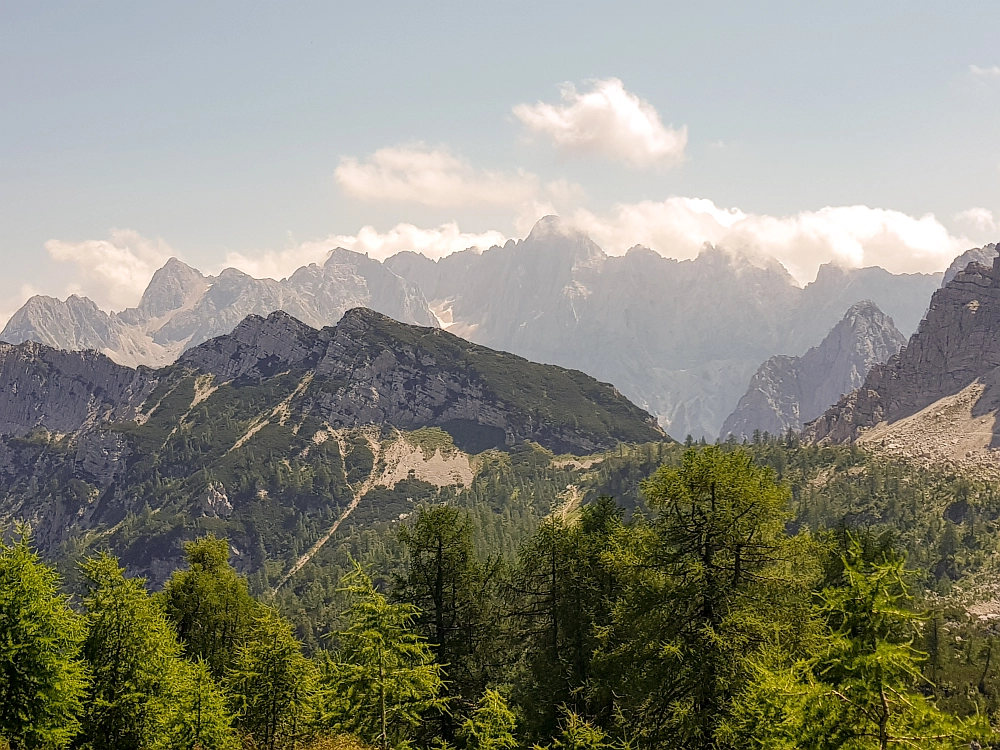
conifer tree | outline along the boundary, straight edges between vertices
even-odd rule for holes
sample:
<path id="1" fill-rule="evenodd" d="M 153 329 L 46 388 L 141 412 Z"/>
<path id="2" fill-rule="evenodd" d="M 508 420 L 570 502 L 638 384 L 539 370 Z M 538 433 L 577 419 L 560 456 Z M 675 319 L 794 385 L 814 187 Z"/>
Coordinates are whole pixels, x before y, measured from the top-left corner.
<path id="1" fill-rule="evenodd" d="M 551 737 L 558 727 L 560 705 L 568 705 L 579 711 L 610 713 L 600 696 L 584 691 L 593 676 L 592 659 L 598 644 L 597 633 L 609 624 L 613 603 L 620 593 L 620 583 L 615 571 L 605 561 L 611 539 L 622 530 L 622 511 L 610 497 L 602 497 L 582 508 L 579 519 L 570 522 L 560 517 L 547 518 L 532 538 L 522 546 L 508 591 L 511 623 L 510 652 L 524 651 L 513 695 L 522 710 L 527 733 L 536 740 Z"/>
<path id="2" fill-rule="evenodd" d="M 504 698 L 498 691 L 490 689 L 484 693 L 472 715 L 463 724 L 460 734 L 468 750 L 511 750 L 518 746 L 513 734 L 516 727 L 516 718 Z"/>
<path id="3" fill-rule="evenodd" d="M 658 515 L 652 523 L 635 525 L 612 556 L 627 587 L 617 602 L 612 625 L 601 630 L 602 641 L 598 661 L 600 676 L 590 688 L 614 703 L 623 727 L 639 746 L 684 748 L 725 747 L 717 735 L 737 696 L 751 678 L 755 659 L 780 639 L 786 649 L 794 650 L 800 629 L 808 623 L 808 584 L 795 563 L 796 550 L 783 529 L 789 495 L 769 470 L 757 467 L 745 450 L 724 451 L 717 446 L 686 450 L 680 469 L 662 468 L 643 485 L 644 494 Z"/>
<path id="4" fill-rule="evenodd" d="M 314 664 L 302 654 L 301 645 L 295 637 L 291 625 L 273 610 L 266 609 L 256 622 L 249 638 L 238 650 L 228 673 L 225 685 L 232 699 L 237 727 L 250 736 L 258 747 L 270 750 L 291 746 L 309 732 L 314 717 L 317 675 Z"/>
<path id="5" fill-rule="evenodd" d="M 82 741 L 96 750 L 131 750 L 155 744 L 154 730 L 162 721 L 163 698 L 171 692 L 171 680 L 176 674 L 180 650 L 175 635 L 162 610 L 146 591 L 143 580 L 126 578 L 116 559 L 106 552 L 85 562 L 82 569 L 90 588 L 84 600 L 88 630 L 83 651 L 92 679 L 83 717 Z"/>
<path id="6" fill-rule="evenodd" d="M 918 689 L 924 680 L 919 667 L 927 657 L 913 646 L 919 615 L 909 608 L 903 557 L 889 554 L 881 562 L 866 563 L 861 546 L 854 541 L 844 560 L 845 585 L 824 590 L 820 612 L 830 628 L 825 647 L 812 659 L 798 666 L 804 686 L 795 696 L 789 723 L 797 746 L 804 750 L 849 747 L 886 749 L 892 747 L 952 748 L 965 747 L 986 728 L 980 721 L 963 722 L 938 710 Z"/>
<path id="7" fill-rule="evenodd" d="M 156 713 L 158 724 L 155 730 L 154 750 L 234 750 L 239 745 L 232 724 L 233 718 L 226 703 L 226 696 L 214 680 L 206 662 L 199 658 L 195 663 L 179 659 L 174 666 L 175 671 L 168 688 L 160 700 L 160 707 Z"/>
<path id="8" fill-rule="evenodd" d="M 423 716 L 433 710 L 445 710 L 447 700 L 441 696 L 443 668 L 435 663 L 430 645 L 414 629 L 419 610 L 411 604 L 391 603 L 378 591 L 360 565 L 356 563 L 354 569 L 345 579 L 344 589 L 351 597 L 352 603 L 347 613 L 349 628 L 334 635 L 337 649 L 326 665 L 324 679 L 325 722 L 339 731 L 355 735 L 385 750 L 403 743 L 420 723 Z"/>
<path id="9" fill-rule="evenodd" d="M 414 605 L 419 611 L 414 623 L 417 630 L 430 643 L 438 663 L 448 665 L 447 695 L 462 699 L 472 706 L 484 689 L 496 656 L 494 639 L 492 578 L 476 555 L 469 521 L 454 507 L 441 505 L 422 509 L 412 527 L 403 526 L 399 535 L 409 553 L 406 574 L 398 577 L 392 591 L 393 599 Z M 447 720 L 442 730 L 452 739 L 451 723 Z"/>
<path id="10" fill-rule="evenodd" d="M 9 545 L 0 542 L 0 737 L 4 737 L 15 750 L 31 748 L 63 748 L 72 740 L 79 728 L 78 716 L 87 684 L 84 664 L 78 658 L 84 632 L 82 620 L 68 607 L 68 598 L 58 593 L 59 577 L 52 568 L 42 563 L 31 545 L 30 533 L 26 527 L 18 528 L 19 540 Z"/>
<path id="11" fill-rule="evenodd" d="M 187 569 L 175 571 L 166 584 L 163 594 L 167 615 L 174 624 L 188 656 L 204 658 L 213 674 L 218 680 L 223 677 L 239 646 L 246 641 L 264 607 L 249 594 L 247 582 L 229 565 L 229 543 L 210 535 L 185 544 Z"/>

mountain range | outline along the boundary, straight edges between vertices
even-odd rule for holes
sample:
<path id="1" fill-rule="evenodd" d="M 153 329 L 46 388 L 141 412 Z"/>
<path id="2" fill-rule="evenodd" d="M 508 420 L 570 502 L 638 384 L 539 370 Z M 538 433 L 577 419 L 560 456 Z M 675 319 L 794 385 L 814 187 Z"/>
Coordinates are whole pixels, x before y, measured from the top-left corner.
<path id="1" fill-rule="evenodd" d="M 765 361 L 752 378 L 749 388 L 723 426 L 720 437 L 723 441 L 730 436 L 742 439 L 751 437 L 755 431 L 781 435 L 789 430 L 800 431 L 804 424 L 818 417 L 843 396 L 859 387 L 872 367 L 885 362 L 899 351 L 906 341 L 890 319 L 871 300 L 854 304 L 819 345 L 810 349 L 801 357 L 778 355 Z"/>
<path id="2" fill-rule="evenodd" d="M 933 295 L 926 317 L 900 353 L 870 371 L 862 386 L 844 397 L 805 429 L 804 435 L 813 441 L 835 443 L 857 442 L 883 452 L 918 461 L 972 466 L 980 473 L 1000 474 L 1000 427 L 996 421 L 1000 407 L 1000 303 L 1000 260 L 995 253 L 990 267 L 973 260 Z"/>
<path id="3" fill-rule="evenodd" d="M 181 551 L 177 541 L 201 529 L 229 535 L 249 569 L 294 554 L 281 539 L 315 540 L 350 514 L 371 490 L 390 494 L 400 482 L 430 481 L 437 486 L 469 485 L 475 472 L 472 456 L 534 444 L 541 453 L 591 454 L 631 444 L 666 440 L 655 419 L 610 387 L 584 374 L 477 346 L 438 328 L 410 326 L 360 307 L 346 312 L 337 326 L 316 330 L 282 312 L 246 318 L 234 331 L 187 350 L 173 366 L 131 369 L 93 351 L 67 352 L 34 342 L 0 345 L 0 519 L 29 521 L 41 548 L 52 553 L 68 545 L 111 543 L 131 566 L 152 576 L 174 564 Z M 371 500 L 365 513 L 385 513 L 386 502 Z"/>
<path id="4" fill-rule="evenodd" d="M 257 279 L 231 267 L 212 278 L 173 258 L 154 274 L 137 307 L 114 313 L 103 312 L 90 299 L 72 296 L 64 301 L 36 295 L 14 314 L 0 335 L 0 340 L 12 343 L 34 341 L 65 350 L 91 349 L 104 353 L 119 364 L 160 366 L 174 362 L 183 351 L 234 329 L 247 315 L 266 315 L 279 309 L 316 328 L 336 323 L 348 309 L 367 306 L 401 322 L 433 327 L 438 324 L 418 289 L 367 256 L 336 248 L 322 266 L 314 264 L 302 267 L 285 280 Z"/>
<path id="5" fill-rule="evenodd" d="M 617 387 L 626 397 L 657 416 L 661 426 L 673 435 L 716 438 L 763 361 L 775 355 L 799 356 L 820 343 L 853 304 L 871 299 L 906 336 L 914 331 L 942 274 L 892 274 L 880 268 L 847 269 L 824 264 L 814 281 L 801 288 L 778 262 L 708 246 L 695 259 L 678 262 L 637 245 L 622 256 L 609 256 L 585 235 L 567 228 L 557 217 L 545 217 L 526 238 L 484 251 L 468 250 L 434 261 L 413 252 L 402 252 L 383 263 L 337 248 L 323 266 L 307 265 L 282 281 L 256 279 L 230 268 L 210 278 L 174 259 L 156 273 L 137 308 L 107 314 L 86 298 L 32 298 L 9 321 L 0 338 L 13 344 L 31 340 L 67 350 L 97 349 L 121 364 L 160 366 L 175 361 L 184 350 L 231 330 L 247 315 L 283 310 L 315 328 L 336 323 L 347 308 L 363 305 L 403 322 L 442 327 L 470 341 L 534 360 L 580 370 Z"/>

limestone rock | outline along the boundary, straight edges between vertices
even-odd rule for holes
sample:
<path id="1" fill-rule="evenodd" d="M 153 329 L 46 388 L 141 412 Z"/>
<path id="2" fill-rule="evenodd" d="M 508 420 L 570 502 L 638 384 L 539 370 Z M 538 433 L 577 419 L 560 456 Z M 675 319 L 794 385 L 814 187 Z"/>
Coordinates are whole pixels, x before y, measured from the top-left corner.
<path id="1" fill-rule="evenodd" d="M 750 437 L 755 430 L 779 435 L 790 429 L 799 431 L 805 423 L 815 419 L 844 395 L 859 387 L 872 366 L 885 362 L 904 345 L 905 339 L 890 319 L 871 300 L 854 304 L 823 341 L 800 357 L 776 356 L 763 363 L 751 380 L 749 388 L 723 426 L 721 436 L 723 440 L 732 435 L 739 439 Z"/>
<path id="2" fill-rule="evenodd" d="M 0 340 L 12 343 L 35 341 L 66 350 L 92 349 L 106 354 L 120 364 L 158 366 L 173 363 L 183 351 L 232 330 L 248 315 L 264 316 L 281 309 L 314 327 L 335 324 L 346 310 L 360 306 L 372 307 L 402 322 L 431 326 L 438 325 L 419 288 L 365 255 L 336 248 L 324 264 L 302 267 L 285 280 L 256 279 L 236 269 L 226 269 L 216 277 L 209 277 L 173 258 L 155 273 L 138 306 L 115 314 L 102 311 L 90 300 L 73 296 L 64 301 L 45 297 L 33 297 L 11 319 L 0 335 Z"/>
<path id="3" fill-rule="evenodd" d="M 1000 363 L 1000 259 L 995 259 L 991 268 L 973 262 L 935 293 L 926 316 L 905 347 L 885 364 L 873 368 L 860 388 L 845 397 L 807 428 L 806 436 L 816 441 L 847 442 L 856 439 L 862 431 L 882 423 L 893 423 L 915 414 L 941 399 L 958 394 L 979 379 L 986 378 Z"/>

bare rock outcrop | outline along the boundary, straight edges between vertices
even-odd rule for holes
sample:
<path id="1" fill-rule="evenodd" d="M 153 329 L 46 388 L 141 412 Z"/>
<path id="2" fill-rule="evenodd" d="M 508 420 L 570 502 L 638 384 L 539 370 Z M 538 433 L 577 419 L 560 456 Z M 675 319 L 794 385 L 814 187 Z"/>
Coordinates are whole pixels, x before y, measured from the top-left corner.
<path id="1" fill-rule="evenodd" d="M 780 434 L 790 429 L 799 431 L 805 423 L 815 419 L 844 395 L 859 387 L 872 366 L 885 362 L 904 345 L 905 339 L 889 318 L 871 300 L 854 304 L 841 320 L 818 346 L 812 348 L 801 357 L 781 356 L 772 357 L 761 365 L 737 407 L 724 424 L 720 438 L 724 440 L 731 435 L 739 439 L 750 437 L 756 431 Z"/>
<path id="2" fill-rule="evenodd" d="M 11 319 L 0 335 L 0 340 L 12 343 L 34 341 L 65 350 L 95 349 L 121 364 L 159 366 L 172 363 L 186 350 L 231 331 L 249 315 L 265 316 L 280 309 L 315 328 L 336 323 L 346 310 L 365 305 L 403 322 L 436 327 L 437 321 L 418 287 L 365 255 L 340 248 L 332 250 L 325 264 L 301 267 L 286 280 L 258 279 L 231 267 L 215 277 L 206 276 L 176 259 L 171 259 L 155 273 L 138 306 L 116 313 L 103 312 L 91 300 L 73 296 L 64 301 L 47 297 L 32 297 Z"/>
<path id="3" fill-rule="evenodd" d="M 848 442 L 858 438 L 862 431 L 883 423 L 891 424 L 916 414 L 937 401 L 958 394 L 979 379 L 988 377 L 1000 364 L 1000 259 L 995 259 L 991 268 L 972 262 L 933 296 L 927 315 L 901 352 L 884 364 L 873 368 L 860 388 L 843 398 L 820 418 L 806 427 L 805 436 L 816 441 Z"/>

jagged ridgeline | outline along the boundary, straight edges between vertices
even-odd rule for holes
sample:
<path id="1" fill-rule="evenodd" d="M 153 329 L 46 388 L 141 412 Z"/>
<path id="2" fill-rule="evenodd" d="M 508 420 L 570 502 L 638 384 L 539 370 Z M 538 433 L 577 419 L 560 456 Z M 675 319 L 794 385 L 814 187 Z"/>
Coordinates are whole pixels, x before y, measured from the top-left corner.
<path id="1" fill-rule="evenodd" d="M 573 478 L 556 470 L 575 463 L 556 454 L 586 455 L 665 438 L 652 416 L 630 403 L 612 387 L 577 371 L 539 364 L 473 344 L 441 330 L 402 324 L 368 309 L 350 309 L 337 326 L 316 330 L 283 313 L 248 318 L 232 332 L 189 350 L 175 365 L 157 370 L 120 366 L 96 352 L 63 352 L 33 342 L 0 346 L 0 508 L 4 521 L 28 520 L 42 549 L 70 560 L 86 549 L 110 547 L 134 570 L 160 582 L 180 558 L 182 541 L 210 531 L 230 537 L 240 569 L 260 574 L 260 585 L 273 586 L 310 560 L 310 548 L 331 538 L 339 530 L 404 517 L 421 501 L 474 490 L 481 477 L 502 471 L 530 454 L 545 477 L 519 496 L 490 499 L 502 515 L 520 501 L 534 517 L 549 512 L 556 500 L 554 487 L 566 487 Z"/>

